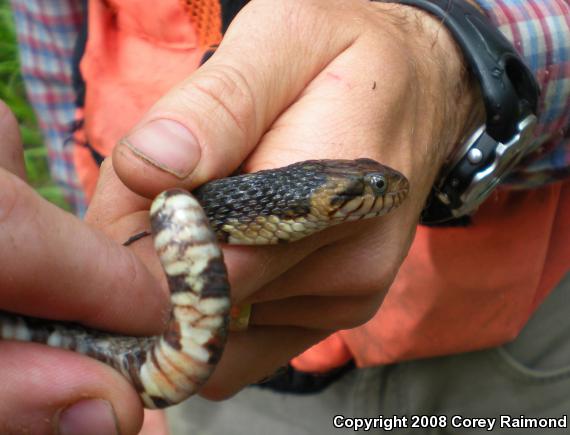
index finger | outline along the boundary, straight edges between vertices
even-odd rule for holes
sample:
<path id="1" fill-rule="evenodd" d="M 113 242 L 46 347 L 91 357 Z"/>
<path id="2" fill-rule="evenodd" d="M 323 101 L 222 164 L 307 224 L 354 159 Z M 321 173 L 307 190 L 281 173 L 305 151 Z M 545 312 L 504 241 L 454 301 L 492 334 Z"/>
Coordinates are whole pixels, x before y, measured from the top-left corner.
<path id="1" fill-rule="evenodd" d="M 168 304 L 167 297 L 160 285 L 143 264 L 132 252 L 109 239 L 100 232 L 91 228 L 73 216 L 42 199 L 20 179 L 0 168 L 0 272 L 0 307 L 5 310 L 38 317 L 78 322 L 88 326 L 119 332 L 135 334 L 149 334 L 158 332 L 166 321 L 165 315 Z M 137 300 L 137 310 L 132 310 L 132 300 Z"/>

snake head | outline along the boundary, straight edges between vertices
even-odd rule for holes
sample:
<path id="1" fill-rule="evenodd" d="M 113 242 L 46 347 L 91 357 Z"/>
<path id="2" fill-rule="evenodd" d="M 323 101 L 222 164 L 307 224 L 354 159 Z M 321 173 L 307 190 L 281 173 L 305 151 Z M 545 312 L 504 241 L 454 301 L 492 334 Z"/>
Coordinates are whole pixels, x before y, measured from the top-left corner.
<path id="1" fill-rule="evenodd" d="M 212 181 L 193 191 L 206 213 L 219 241 L 235 244 L 269 244 L 290 242 L 301 239 L 330 226 L 349 220 L 356 220 L 385 214 L 397 206 L 406 198 L 409 188 L 407 179 L 399 172 L 370 159 L 352 160 L 312 160 L 295 163 L 285 167 L 236 176 Z"/>
<path id="2" fill-rule="evenodd" d="M 330 219 L 340 222 L 364 219 L 385 214 L 400 205 L 408 195 L 409 189 L 409 183 L 406 177 L 398 171 L 370 159 L 363 158 L 352 161 L 339 160 L 323 161 L 323 170 L 327 176 L 327 183 L 315 192 L 313 198 L 313 206 L 322 215 L 328 215 Z"/>

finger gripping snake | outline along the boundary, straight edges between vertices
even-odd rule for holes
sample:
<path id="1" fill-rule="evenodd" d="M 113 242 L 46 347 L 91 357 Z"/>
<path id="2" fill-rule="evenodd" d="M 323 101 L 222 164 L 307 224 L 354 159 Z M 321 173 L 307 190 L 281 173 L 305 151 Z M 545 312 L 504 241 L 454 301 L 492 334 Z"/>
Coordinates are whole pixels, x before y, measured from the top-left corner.
<path id="1" fill-rule="evenodd" d="M 0 312 L 0 338 L 6 340 L 33 341 L 82 353 L 110 365 L 122 373 L 136 389 L 147 408 L 161 408 L 178 403 L 198 391 L 209 377 L 221 355 L 226 341 L 230 306 L 230 294 L 226 271 L 219 243 L 266 245 L 294 241 L 339 223 L 382 215 L 397 207 L 406 198 L 409 188 L 407 179 L 397 171 L 369 159 L 353 160 L 324 160 L 300 162 L 286 167 L 212 181 L 190 193 L 179 189 L 169 190 L 159 195 L 151 205 L 150 215 L 155 247 L 166 275 L 170 290 L 171 310 L 170 321 L 162 335 L 154 337 L 132 337 L 98 331 L 68 322 L 46 320 Z"/>

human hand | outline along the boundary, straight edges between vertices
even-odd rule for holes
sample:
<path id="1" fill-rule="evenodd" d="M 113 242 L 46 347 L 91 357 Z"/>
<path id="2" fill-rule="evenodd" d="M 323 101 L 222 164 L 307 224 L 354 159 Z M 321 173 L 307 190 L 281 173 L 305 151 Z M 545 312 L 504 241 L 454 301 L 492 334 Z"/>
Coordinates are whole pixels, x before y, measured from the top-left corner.
<path id="1" fill-rule="evenodd" d="M 114 151 L 113 162 L 117 174 L 130 189 L 148 198 L 173 185 L 191 189 L 213 178 L 227 176 L 243 163 L 242 170 L 249 172 L 313 158 L 372 158 L 403 172 L 410 180 L 410 197 L 398 211 L 383 218 L 343 225 L 289 245 L 251 248 L 230 246 L 224 247 L 235 303 L 255 302 L 249 331 L 232 334 L 216 373 L 201 392 L 208 398 L 223 398 L 269 374 L 292 357 L 337 329 L 353 328 L 369 319 L 377 310 L 409 248 L 420 212 L 433 182 L 450 149 L 465 132 L 470 115 L 481 106 L 475 88 L 470 84 L 458 49 L 442 25 L 426 13 L 404 6 L 353 0 L 301 0 L 285 2 L 253 0 L 233 22 L 216 53 L 204 66 L 161 99 Z M 100 190 L 87 218 L 121 240 L 146 227 L 146 202 L 120 189 L 116 180 Z M 150 242 L 146 241 L 133 248 L 150 261 L 152 257 Z M 119 211 L 112 206 L 120 197 L 123 205 Z"/>
<path id="2" fill-rule="evenodd" d="M 0 309 L 37 317 L 80 322 L 93 327 L 135 334 L 151 334 L 164 325 L 168 300 L 165 292 L 157 291 L 161 286 L 137 257 L 99 232 L 90 228 L 78 219 L 43 200 L 26 184 L 21 141 L 16 121 L 7 107 L 0 101 L 0 265 Z M 137 434 L 141 426 L 143 415 L 140 399 L 128 382 L 112 368 L 84 356 L 44 345 L 0 340 L 0 433 L 5 434 L 116 434 Z M 132 310 L 133 299 L 142 305 Z"/>

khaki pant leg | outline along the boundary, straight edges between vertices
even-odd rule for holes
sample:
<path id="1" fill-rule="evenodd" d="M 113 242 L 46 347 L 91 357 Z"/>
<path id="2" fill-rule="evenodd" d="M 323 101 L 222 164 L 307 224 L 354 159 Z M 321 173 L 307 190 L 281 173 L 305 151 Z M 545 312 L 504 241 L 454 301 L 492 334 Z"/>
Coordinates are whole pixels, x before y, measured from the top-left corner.
<path id="1" fill-rule="evenodd" d="M 384 418 L 384 428 L 372 429 L 371 433 L 418 434 L 481 434 L 489 432 L 483 428 L 464 427 L 475 423 L 473 419 L 496 419 L 492 434 L 570 434 L 570 428 L 499 428 L 501 416 L 550 417 L 560 419 L 570 414 L 570 273 L 545 301 L 515 341 L 499 348 L 465 354 L 421 360 L 352 371 L 320 393 L 311 395 L 282 394 L 258 388 L 248 388 L 228 401 L 214 403 L 195 397 L 168 412 L 173 435 L 290 435 L 316 435 L 355 433 L 353 428 L 337 429 L 333 424 L 334 416 L 355 417 Z M 424 419 L 423 423 L 434 427 L 411 428 L 414 416 L 423 416 L 433 419 Z M 404 428 L 387 430 L 392 422 L 402 423 L 402 417 L 408 418 Z M 456 423 L 463 427 L 453 427 L 451 418 Z M 432 416 L 444 416 L 440 421 Z"/>

